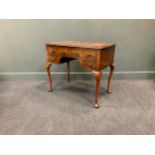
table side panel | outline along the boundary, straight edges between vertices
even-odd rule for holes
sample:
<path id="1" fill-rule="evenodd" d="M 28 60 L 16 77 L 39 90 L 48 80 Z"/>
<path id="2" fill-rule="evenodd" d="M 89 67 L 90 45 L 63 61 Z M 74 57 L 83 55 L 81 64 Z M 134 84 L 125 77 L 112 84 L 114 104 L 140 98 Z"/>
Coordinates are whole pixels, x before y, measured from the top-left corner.
<path id="1" fill-rule="evenodd" d="M 114 63 L 114 58 L 115 50 L 115 46 L 110 47 L 105 49 L 102 49 L 100 52 L 100 56 L 99 69 L 101 70 L 110 65 Z"/>

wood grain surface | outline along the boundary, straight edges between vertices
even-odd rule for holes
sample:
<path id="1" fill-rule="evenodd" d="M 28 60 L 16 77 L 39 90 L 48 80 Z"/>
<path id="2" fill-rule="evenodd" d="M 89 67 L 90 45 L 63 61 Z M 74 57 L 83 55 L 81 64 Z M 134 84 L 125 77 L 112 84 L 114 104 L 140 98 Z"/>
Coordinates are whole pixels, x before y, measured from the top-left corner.
<path id="1" fill-rule="evenodd" d="M 98 49 L 103 49 L 109 47 L 114 46 L 114 44 L 106 42 L 85 42 L 71 41 L 67 41 L 63 42 L 57 42 L 47 43 L 47 45 L 54 45 L 58 46 L 71 47 L 85 48 Z"/>

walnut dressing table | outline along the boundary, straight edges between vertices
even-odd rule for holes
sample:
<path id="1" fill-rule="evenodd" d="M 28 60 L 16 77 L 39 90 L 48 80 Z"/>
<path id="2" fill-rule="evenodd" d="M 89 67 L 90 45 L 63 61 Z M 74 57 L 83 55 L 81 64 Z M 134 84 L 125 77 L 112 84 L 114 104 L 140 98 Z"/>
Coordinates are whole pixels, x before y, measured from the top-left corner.
<path id="1" fill-rule="evenodd" d="M 95 109 L 99 107 L 98 97 L 99 91 L 99 86 L 102 75 L 102 70 L 107 67 L 110 67 L 110 72 L 107 84 L 107 93 L 111 93 L 110 87 L 110 83 L 114 69 L 114 60 L 115 44 L 102 42 L 103 43 L 89 42 L 81 42 L 70 41 L 66 42 L 57 42 L 47 43 L 46 46 L 46 67 L 45 65 L 48 74 L 49 86 L 49 91 L 52 91 L 52 81 L 50 69 L 52 64 L 55 63 L 55 64 L 66 63 L 67 65 L 67 77 L 69 82 L 70 80 L 70 61 L 75 60 L 79 60 L 80 64 L 86 69 L 92 72 L 96 79 L 96 86 L 95 105 L 94 103 Z"/>

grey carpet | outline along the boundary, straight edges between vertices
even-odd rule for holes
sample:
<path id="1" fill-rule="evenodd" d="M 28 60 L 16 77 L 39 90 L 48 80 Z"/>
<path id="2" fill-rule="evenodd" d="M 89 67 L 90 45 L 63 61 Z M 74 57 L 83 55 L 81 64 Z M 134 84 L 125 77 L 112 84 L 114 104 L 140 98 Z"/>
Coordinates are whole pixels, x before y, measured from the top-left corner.
<path id="1" fill-rule="evenodd" d="M 6 81 L 0 82 L 0 134 L 155 134 L 155 80 L 113 80 L 112 83 L 113 90 L 112 94 L 107 94 L 105 91 L 106 81 L 102 81 L 100 89 L 100 95 L 99 99 L 100 105 L 100 109 L 93 109 L 95 88 L 95 81 L 72 81 L 69 83 L 66 81 L 58 81 L 54 80 L 54 90 L 51 94 L 47 90 L 47 81 Z"/>

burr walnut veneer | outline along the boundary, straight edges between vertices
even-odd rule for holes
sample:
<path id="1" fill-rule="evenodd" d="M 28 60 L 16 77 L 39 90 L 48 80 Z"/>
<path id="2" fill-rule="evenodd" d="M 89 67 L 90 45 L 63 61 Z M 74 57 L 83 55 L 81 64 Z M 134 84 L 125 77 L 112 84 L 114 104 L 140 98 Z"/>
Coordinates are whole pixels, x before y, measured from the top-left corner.
<path id="1" fill-rule="evenodd" d="M 67 73 L 68 81 L 70 81 L 70 73 L 69 75 L 70 69 L 70 61 L 75 60 L 79 60 L 80 64 L 86 69 L 92 72 L 96 79 L 96 89 L 95 102 L 94 106 L 97 108 L 99 107 L 98 96 L 99 86 L 102 75 L 102 70 L 107 67 L 109 66 L 110 68 L 110 72 L 107 84 L 107 92 L 111 94 L 110 87 L 110 83 L 114 69 L 114 57 L 115 45 L 111 43 L 104 43 L 106 42 L 101 43 L 87 42 L 81 42 L 70 41 L 66 42 L 57 42 L 47 43 L 46 46 L 46 59 L 47 57 L 46 64 L 46 69 L 48 74 L 49 86 L 49 91 L 52 91 L 52 82 L 50 68 L 51 68 L 51 64 L 56 63 L 54 64 L 66 63 L 67 65 Z"/>

